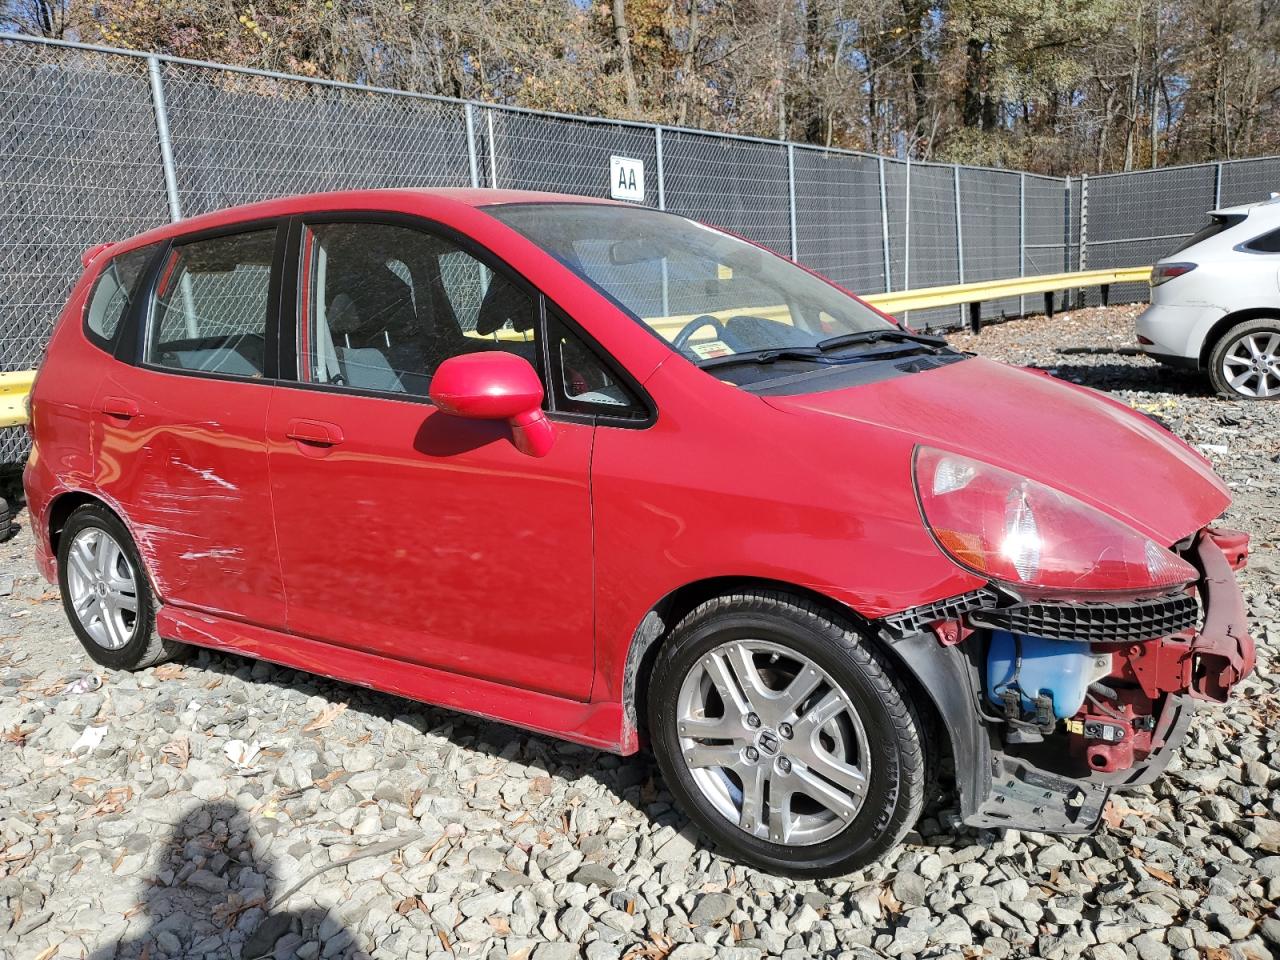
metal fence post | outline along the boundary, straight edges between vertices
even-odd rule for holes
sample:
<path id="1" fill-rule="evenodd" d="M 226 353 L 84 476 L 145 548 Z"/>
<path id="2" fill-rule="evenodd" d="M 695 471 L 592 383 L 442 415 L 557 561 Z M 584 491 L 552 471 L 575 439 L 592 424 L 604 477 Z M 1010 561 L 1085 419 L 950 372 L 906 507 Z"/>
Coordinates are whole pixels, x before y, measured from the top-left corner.
<path id="1" fill-rule="evenodd" d="M 657 184 L 658 206 L 659 210 L 666 211 L 664 150 L 662 126 L 658 125 L 655 129 L 655 145 Z"/>
<path id="2" fill-rule="evenodd" d="M 149 78 L 161 160 L 168 204 L 171 221 L 178 221 L 182 219 L 181 205 L 176 178 L 176 172 L 172 152 L 172 143 L 169 130 L 163 83 L 158 59 L 154 55 L 147 57 Z"/>
<path id="3" fill-rule="evenodd" d="M 472 102 L 467 102 L 464 107 L 470 178 L 472 188 L 479 188 L 479 183 L 478 161 L 474 123 L 474 108 Z"/>
<path id="4" fill-rule="evenodd" d="M 904 275 L 903 290 L 910 290 L 910 271 L 911 215 L 911 160 L 909 154 L 906 159 L 904 213 Z"/>
<path id="5" fill-rule="evenodd" d="M 884 156 L 878 158 L 879 187 L 884 273 L 885 292 L 892 292 L 890 242 Z"/>
<path id="6" fill-rule="evenodd" d="M 794 161 L 794 147 L 793 143 L 787 143 L 788 184 L 789 196 L 790 231 L 790 240 L 791 258 L 794 262 L 798 260 L 798 245 L 796 231 L 796 199 Z"/>
<path id="7" fill-rule="evenodd" d="M 1082 174 L 1080 192 L 1080 232 L 1078 266 L 1078 271 L 1086 271 L 1087 265 L 1088 187 L 1088 174 Z M 1084 291 L 1080 290 L 1077 295 L 1078 307 L 1084 307 Z"/>
<path id="8" fill-rule="evenodd" d="M 964 284 L 965 280 L 963 231 L 961 217 L 960 178 L 960 169 L 958 164 L 953 166 L 953 205 L 956 224 L 955 228 L 958 283 Z M 966 307 L 962 304 L 959 308 L 960 322 L 964 324 Z M 980 313 L 981 308 L 980 304 L 976 306 Z"/>
<path id="9" fill-rule="evenodd" d="M 1215 167 L 1214 202 L 1214 208 L 1218 210 L 1221 206 L 1221 194 L 1222 184 L 1223 164 L 1220 160 Z"/>
<path id="10" fill-rule="evenodd" d="M 1087 238 L 1088 216 L 1088 174 L 1081 175 L 1080 200 L 1080 212 L 1079 216 L 1080 226 L 1078 269 L 1082 271 L 1087 270 Z"/>
<path id="11" fill-rule="evenodd" d="M 1026 277 L 1026 173 L 1019 173 L 1019 277 Z M 1025 295 L 1019 295 L 1019 315 L 1025 314 Z"/>
<path id="12" fill-rule="evenodd" d="M 496 143 L 493 119 L 493 111 L 490 107 L 486 112 L 486 119 L 490 181 L 490 188 L 498 188 L 496 157 Z"/>
<path id="13" fill-rule="evenodd" d="M 661 125 L 655 125 L 655 154 L 657 179 L 658 209 L 666 211 L 664 148 L 663 141 L 663 131 Z M 661 293 L 662 313 L 664 317 L 670 317 L 669 284 L 669 268 L 667 256 L 663 256 L 661 260 Z"/>

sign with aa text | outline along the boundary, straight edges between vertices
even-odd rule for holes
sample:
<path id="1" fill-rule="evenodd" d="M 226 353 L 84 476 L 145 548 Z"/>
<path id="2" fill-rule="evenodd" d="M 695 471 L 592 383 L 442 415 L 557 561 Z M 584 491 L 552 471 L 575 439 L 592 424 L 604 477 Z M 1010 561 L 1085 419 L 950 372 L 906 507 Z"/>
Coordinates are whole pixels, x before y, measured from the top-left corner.
<path id="1" fill-rule="evenodd" d="M 610 156 L 610 195 L 613 199 L 637 202 L 643 202 L 645 198 L 644 177 L 644 166 L 642 160 L 618 156 Z"/>

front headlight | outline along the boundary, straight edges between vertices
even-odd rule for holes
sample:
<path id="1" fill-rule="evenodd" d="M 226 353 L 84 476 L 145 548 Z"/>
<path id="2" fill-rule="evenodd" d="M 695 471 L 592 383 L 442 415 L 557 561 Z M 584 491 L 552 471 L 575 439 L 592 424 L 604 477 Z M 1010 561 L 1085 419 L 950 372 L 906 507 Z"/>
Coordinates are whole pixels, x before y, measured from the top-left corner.
<path id="1" fill-rule="evenodd" d="M 962 566 L 982 576 L 1017 587 L 1024 594 L 1051 594 L 1164 592 L 1199 579 L 1196 569 L 1162 546 L 1102 512 L 1060 491 L 981 461 L 928 447 L 916 448 L 914 474 L 917 495 L 925 523 L 944 552 Z"/>

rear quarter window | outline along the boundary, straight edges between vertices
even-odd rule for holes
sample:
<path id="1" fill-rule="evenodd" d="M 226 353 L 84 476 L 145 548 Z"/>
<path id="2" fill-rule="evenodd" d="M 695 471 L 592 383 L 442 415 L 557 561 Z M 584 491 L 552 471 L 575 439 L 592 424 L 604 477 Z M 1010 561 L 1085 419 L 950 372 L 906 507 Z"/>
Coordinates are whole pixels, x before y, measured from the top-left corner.
<path id="1" fill-rule="evenodd" d="M 1254 252 L 1271 254 L 1280 253 L 1280 229 L 1267 232 L 1243 244 L 1244 249 Z"/>
<path id="2" fill-rule="evenodd" d="M 89 298 L 84 317 L 84 332 L 88 340 L 105 351 L 113 352 L 123 324 L 135 297 L 141 280 L 156 250 L 156 245 L 150 245 L 112 258 L 105 264 Z"/>
<path id="3" fill-rule="evenodd" d="M 1172 256 L 1209 239 L 1243 222 L 1246 216 L 1237 214 L 1217 215 L 1211 217 L 1209 222 L 1192 235 L 1169 252 L 1166 257 Z"/>

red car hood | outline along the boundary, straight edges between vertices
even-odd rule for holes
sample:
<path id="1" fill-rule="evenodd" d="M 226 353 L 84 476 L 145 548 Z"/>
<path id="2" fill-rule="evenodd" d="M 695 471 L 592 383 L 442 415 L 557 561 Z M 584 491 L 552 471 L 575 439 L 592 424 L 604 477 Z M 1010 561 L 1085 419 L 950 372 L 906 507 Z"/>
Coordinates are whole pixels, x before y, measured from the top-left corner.
<path id="1" fill-rule="evenodd" d="M 764 397 L 772 407 L 794 414 L 822 415 L 901 432 L 926 444 L 972 456 L 1052 486 L 1098 508 L 1168 546 L 1215 519 L 1230 502 L 1229 493 L 1202 456 L 1165 429 L 1101 393 L 1034 372 L 975 357 L 932 370 L 842 390 L 802 395 Z"/>

